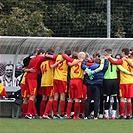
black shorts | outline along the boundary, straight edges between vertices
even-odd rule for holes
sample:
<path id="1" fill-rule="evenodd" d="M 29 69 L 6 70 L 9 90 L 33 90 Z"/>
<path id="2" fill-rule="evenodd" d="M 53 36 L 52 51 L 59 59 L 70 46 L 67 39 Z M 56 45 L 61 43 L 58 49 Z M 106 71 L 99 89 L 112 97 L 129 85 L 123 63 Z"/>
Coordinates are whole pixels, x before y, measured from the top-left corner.
<path id="1" fill-rule="evenodd" d="M 107 96 L 116 95 L 117 95 L 118 91 L 118 84 L 116 80 L 117 79 L 104 79 L 103 82 L 103 95 Z"/>

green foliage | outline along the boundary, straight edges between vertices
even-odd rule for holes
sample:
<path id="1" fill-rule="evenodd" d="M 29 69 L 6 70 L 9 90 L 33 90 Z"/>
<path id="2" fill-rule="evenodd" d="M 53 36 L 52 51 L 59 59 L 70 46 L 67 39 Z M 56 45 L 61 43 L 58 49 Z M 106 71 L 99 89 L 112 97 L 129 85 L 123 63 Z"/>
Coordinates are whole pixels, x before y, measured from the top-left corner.
<path id="1" fill-rule="evenodd" d="M 113 9 L 112 16 L 112 22 L 111 20 L 112 27 L 113 31 L 112 29 L 112 35 L 114 35 L 116 37 L 120 38 L 129 37 L 132 33 L 132 23 L 133 23 L 132 19 L 131 14 L 133 10 L 132 7 L 132 3 L 131 5 L 130 0 L 128 0 L 129 4 L 126 4 L 126 6 L 124 1 L 122 2 L 123 1 L 119 2 L 122 4 L 114 3 L 112 5 L 112 11 Z"/>
<path id="2" fill-rule="evenodd" d="M 75 11 L 71 4 L 68 3 L 64 4 L 60 3 L 62 4 L 57 4 L 52 6 L 51 8 L 50 6 L 50 17 L 48 22 L 47 23 L 46 21 L 47 25 L 51 26 L 51 28 L 56 34 L 56 36 L 61 36 L 59 35 L 64 36 L 78 36 L 79 33 L 84 30 L 85 26 L 85 24 L 84 13 L 77 11 Z"/>
<path id="3" fill-rule="evenodd" d="M 39 0 L 37 0 L 33 2 L 32 0 L 28 0 L 28 2 L 29 3 L 25 3 L 27 0 L 23 1 L 23 0 L 16 4 L 17 6 L 19 3 L 19 7 L 14 5 L 10 10 L 9 16 L 8 14 L 7 16 L 7 12 L 3 12 L 3 13 L 0 17 L 1 17 L 0 22 L 0 35 L 11 36 L 46 36 L 44 37 L 52 36 L 53 33 L 51 29 L 49 29 L 44 25 L 43 18 L 43 11 L 42 13 L 36 5 L 35 7 L 35 3 L 37 4 L 41 4 L 38 2 L 42 2 Z M 13 3 L 8 4 L 11 6 Z M 24 8 L 25 7 L 27 8 Z"/>

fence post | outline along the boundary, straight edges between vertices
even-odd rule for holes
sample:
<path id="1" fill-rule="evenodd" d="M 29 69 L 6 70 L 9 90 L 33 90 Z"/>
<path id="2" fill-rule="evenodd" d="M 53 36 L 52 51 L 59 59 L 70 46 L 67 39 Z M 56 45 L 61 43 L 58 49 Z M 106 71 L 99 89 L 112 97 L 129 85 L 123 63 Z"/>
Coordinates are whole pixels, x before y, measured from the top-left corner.
<path id="1" fill-rule="evenodd" d="M 111 26 L 111 0 L 107 0 L 107 38 L 110 38 Z"/>

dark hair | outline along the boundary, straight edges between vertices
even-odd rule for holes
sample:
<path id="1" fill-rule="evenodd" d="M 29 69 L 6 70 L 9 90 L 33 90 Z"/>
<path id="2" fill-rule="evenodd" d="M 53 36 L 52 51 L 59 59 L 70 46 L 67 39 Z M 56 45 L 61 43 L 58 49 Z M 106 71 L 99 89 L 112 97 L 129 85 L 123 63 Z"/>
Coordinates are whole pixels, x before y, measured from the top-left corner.
<path id="1" fill-rule="evenodd" d="M 133 57 L 133 52 L 129 55 L 132 55 Z"/>
<path id="2" fill-rule="evenodd" d="M 120 56 L 121 59 L 121 54 L 117 54 L 116 53 L 115 58 L 118 59 L 117 56 Z"/>
<path id="3" fill-rule="evenodd" d="M 39 49 L 38 54 L 39 56 L 42 52 L 43 55 L 45 52 L 43 49 Z"/>
<path id="4" fill-rule="evenodd" d="M 128 49 L 131 51 L 133 51 L 133 48 L 130 48 L 132 49 Z"/>
<path id="5" fill-rule="evenodd" d="M 127 48 L 123 48 L 121 51 L 125 53 L 125 55 L 128 55 L 129 53 L 129 49 Z"/>
<path id="6" fill-rule="evenodd" d="M 97 57 L 94 61 L 96 62 L 94 63 L 100 64 L 101 60 L 98 58 Z"/>
<path id="7" fill-rule="evenodd" d="M 69 57 L 71 54 L 71 50 L 65 50 L 65 55 L 66 53 Z"/>
<path id="8" fill-rule="evenodd" d="M 100 59 L 100 54 L 97 50 L 96 52 L 94 52 L 92 56 L 93 56 L 93 58 L 99 57 Z"/>
<path id="9" fill-rule="evenodd" d="M 6 64 L 5 68 L 8 66 L 12 66 L 13 68 L 13 64 Z"/>
<path id="10" fill-rule="evenodd" d="M 33 54 L 34 54 L 38 53 L 39 49 L 38 48 L 34 50 Z"/>
<path id="11" fill-rule="evenodd" d="M 104 52 L 110 53 L 108 54 L 112 54 L 112 49 L 108 48 L 104 50 L 106 51 Z"/>
<path id="12" fill-rule="evenodd" d="M 75 51 L 72 55 L 73 60 L 74 59 L 78 59 L 78 53 L 76 52 Z"/>
<path id="13" fill-rule="evenodd" d="M 52 48 L 48 48 L 50 49 L 47 49 L 46 53 L 50 54 L 51 55 L 55 54 L 54 53 L 54 49 Z"/>

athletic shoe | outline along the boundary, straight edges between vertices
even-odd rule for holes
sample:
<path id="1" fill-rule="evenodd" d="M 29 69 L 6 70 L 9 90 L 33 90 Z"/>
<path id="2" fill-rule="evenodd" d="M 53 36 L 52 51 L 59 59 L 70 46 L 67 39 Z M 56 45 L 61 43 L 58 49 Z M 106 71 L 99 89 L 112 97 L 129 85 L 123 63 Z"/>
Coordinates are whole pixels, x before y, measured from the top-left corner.
<path id="1" fill-rule="evenodd" d="M 44 114 L 42 118 L 45 119 L 51 119 L 49 116 L 45 115 Z"/>
<path id="2" fill-rule="evenodd" d="M 115 120 L 116 118 L 117 117 L 112 117 L 112 120 Z"/>
<path id="3" fill-rule="evenodd" d="M 104 117 L 105 120 L 109 120 L 109 117 Z"/>
<path id="4" fill-rule="evenodd" d="M 41 118 L 37 115 L 32 116 L 33 119 L 39 119 Z"/>
<path id="5" fill-rule="evenodd" d="M 55 115 L 54 114 L 53 119 L 59 119 L 61 118 L 57 115 Z"/>
<path id="6" fill-rule="evenodd" d="M 103 119 L 104 115 L 103 117 L 103 114 L 99 114 L 99 118 L 102 119 Z"/>
<path id="7" fill-rule="evenodd" d="M 85 120 L 89 119 L 87 118 L 89 117 L 84 117 Z"/>
<path id="8" fill-rule="evenodd" d="M 98 117 L 94 117 L 94 120 L 98 120 Z"/>
<path id="9" fill-rule="evenodd" d="M 44 117 L 40 116 L 39 115 L 39 119 L 42 119 Z"/>
<path id="10" fill-rule="evenodd" d="M 47 116 L 52 119 L 54 118 L 50 115 Z"/>
<path id="11" fill-rule="evenodd" d="M 126 119 L 131 119 L 131 117 L 129 116 L 127 116 Z"/>
<path id="12" fill-rule="evenodd" d="M 124 116 L 120 116 L 119 119 L 125 119 Z"/>
<path id="13" fill-rule="evenodd" d="M 73 119 L 76 120 L 80 120 L 82 119 L 77 116 L 74 116 Z"/>
<path id="14" fill-rule="evenodd" d="M 26 115 L 25 118 L 30 119 L 32 119 L 32 115 Z"/>
<path id="15" fill-rule="evenodd" d="M 87 119 L 91 119 L 90 115 L 89 117 L 84 117 L 85 121 Z"/>
<path id="16" fill-rule="evenodd" d="M 64 116 L 60 116 L 60 118 L 61 120 L 66 119 L 66 118 L 65 114 Z"/>
<path id="17" fill-rule="evenodd" d="M 71 118 L 75 117 L 73 116 L 75 115 L 71 115 Z"/>
<path id="18" fill-rule="evenodd" d="M 79 118 L 84 119 L 83 115 L 81 114 L 80 113 Z"/>
<path id="19" fill-rule="evenodd" d="M 66 116 L 66 119 L 71 119 L 71 117 L 70 116 Z"/>

